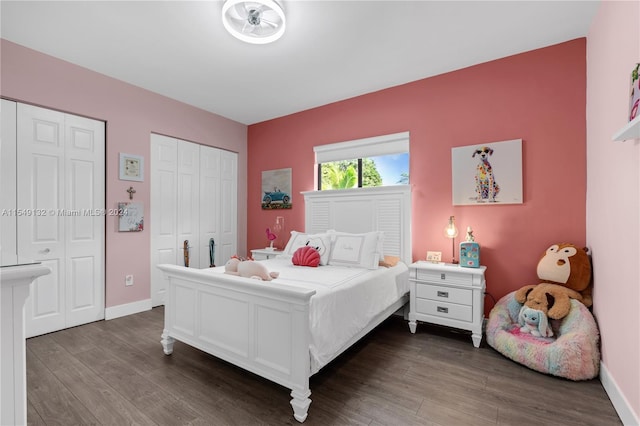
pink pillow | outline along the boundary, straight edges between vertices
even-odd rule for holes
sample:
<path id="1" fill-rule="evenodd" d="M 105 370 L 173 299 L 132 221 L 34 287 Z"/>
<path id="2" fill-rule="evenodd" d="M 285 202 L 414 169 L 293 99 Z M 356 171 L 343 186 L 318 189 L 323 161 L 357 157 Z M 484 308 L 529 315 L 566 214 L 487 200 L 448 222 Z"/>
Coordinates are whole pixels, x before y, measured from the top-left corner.
<path id="1" fill-rule="evenodd" d="M 292 259 L 292 264 L 299 266 L 304 266 L 317 267 L 320 263 L 320 255 L 318 251 L 313 247 L 309 246 L 304 246 L 297 249 L 294 253 Z"/>

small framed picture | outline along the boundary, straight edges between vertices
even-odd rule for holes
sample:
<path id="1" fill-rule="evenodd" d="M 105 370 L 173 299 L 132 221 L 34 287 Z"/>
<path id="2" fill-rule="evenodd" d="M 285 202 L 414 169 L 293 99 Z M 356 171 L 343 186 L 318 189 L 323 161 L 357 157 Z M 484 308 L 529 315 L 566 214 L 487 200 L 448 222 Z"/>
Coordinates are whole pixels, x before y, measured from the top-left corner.
<path id="1" fill-rule="evenodd" d="M 437 263 L 441 262 L 441 252 L 429 251 L 427 253 L 426 259 L 428 262 Z"/>
<path id="2" fill-rule="evenodd" d="M 119 170 L 119 180 L 137 181 L 142 182 L 144 178 L 144 158 L 141 156 L 130 154 L 120 153 Z"/>
<path id="3" fill-rule="evenodd" d="M 143 203 L 135 202 L 118 202 L 119 224 L 118 232 L 139 232 L 143 230 L 144 216 L 144 207 Z"/>

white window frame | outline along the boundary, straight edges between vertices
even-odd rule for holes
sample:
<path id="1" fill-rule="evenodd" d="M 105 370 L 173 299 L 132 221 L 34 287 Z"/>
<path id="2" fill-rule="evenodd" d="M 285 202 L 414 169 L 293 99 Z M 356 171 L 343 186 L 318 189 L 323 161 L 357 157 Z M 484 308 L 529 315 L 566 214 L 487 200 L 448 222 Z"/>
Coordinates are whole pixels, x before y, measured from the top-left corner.
<path id="1" fill-rule="evenodd" d="M 319 187 L 318 165 L 324 163 L 373 157 L 405 153 L 410 153 L 410 131 L 403 132 L 348 141 L 314 146 L 316 174 L 315 172 L 315 188 Z"/>

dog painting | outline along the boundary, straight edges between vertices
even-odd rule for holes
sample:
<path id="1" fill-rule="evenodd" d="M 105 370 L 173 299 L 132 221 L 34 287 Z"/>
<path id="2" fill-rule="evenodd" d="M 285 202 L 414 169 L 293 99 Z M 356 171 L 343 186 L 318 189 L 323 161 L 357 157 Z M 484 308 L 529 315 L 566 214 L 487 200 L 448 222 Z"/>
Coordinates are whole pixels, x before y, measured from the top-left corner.
<path id="1" fill-rule="evenodd" d="M 495 153 L 493 149 L 484 145 L 483 147 L 474 150 L 473 153 L 472 158 L 478 157 L 479 162 L 476 167 L 475 180 L 476 201 L 481 202 L 496 202 L 496 197 L 500 191 L 500 187 L 496 182 L 493 169 L 489 161 L 489 157 Z"/>
<path id="2" fill-rule="evenodd" d="M 519 204 L 523 202 L 522 191 L 522 139 L 485 143 L 452 148 L 452 197 L 453 205 L 480 205 Z"/>

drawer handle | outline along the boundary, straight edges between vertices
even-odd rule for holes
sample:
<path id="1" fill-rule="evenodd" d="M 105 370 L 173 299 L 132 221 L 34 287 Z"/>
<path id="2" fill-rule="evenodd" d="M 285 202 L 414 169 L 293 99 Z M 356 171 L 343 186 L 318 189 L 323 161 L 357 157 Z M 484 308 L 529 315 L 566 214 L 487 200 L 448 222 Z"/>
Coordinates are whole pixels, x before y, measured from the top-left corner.
<path id="1" fill-rule="evenodd" d="M 437 291 L 437 296 L 440 297 L 448 298 L 449 293 L 444 291 Z"/>
<path id="2" fill-rule="evenodd" d="M 444 313 L 448 313 L 448 308 L 444 307 L 442 307 L 438 306 L 437 308 L 437 312 Z"/>
<path id="3" fill-rule="evenodd" d="M 441 273 L 441 280 L 445 280 L 446 279 L 446 275 L 445 273 Z"/>

